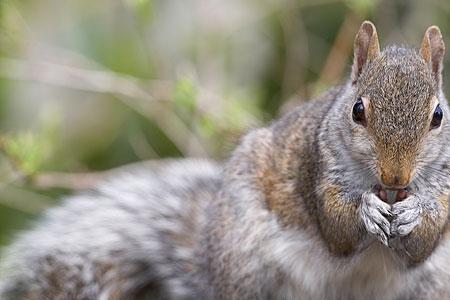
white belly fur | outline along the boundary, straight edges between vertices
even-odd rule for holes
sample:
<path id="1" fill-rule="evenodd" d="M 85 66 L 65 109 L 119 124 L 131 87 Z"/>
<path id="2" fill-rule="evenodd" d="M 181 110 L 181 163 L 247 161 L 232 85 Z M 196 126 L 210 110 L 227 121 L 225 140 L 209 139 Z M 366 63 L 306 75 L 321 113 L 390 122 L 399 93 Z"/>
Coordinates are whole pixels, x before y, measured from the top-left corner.
<path id="1" fill-rule="evenodd" d="M 417 283 L 419 274 L 427 270 L 432 270 L 432 274 L 436 274 L 438 278 L 442 278 L 442 286 L 444 287 L 450 277 L 450 242 L 446 241 L 440 245 L 425 263 L 412 269 L 405 269 L 401 267 L 395 254 L 388 248 L 378 242 L 374 243 L 362 252 L 352 258 L 339 258 L 333 257 L 326 248 L 323 241 L 318 238 L 312 238 L 297 231 L 288 231 L 278 228 L 282 233 L 272 240 L 263 255 L 277 265 L 290 280 L 285 282 L 277 296 L 281 299 L 394 299 L 401 295 L 413 290 Z"/>

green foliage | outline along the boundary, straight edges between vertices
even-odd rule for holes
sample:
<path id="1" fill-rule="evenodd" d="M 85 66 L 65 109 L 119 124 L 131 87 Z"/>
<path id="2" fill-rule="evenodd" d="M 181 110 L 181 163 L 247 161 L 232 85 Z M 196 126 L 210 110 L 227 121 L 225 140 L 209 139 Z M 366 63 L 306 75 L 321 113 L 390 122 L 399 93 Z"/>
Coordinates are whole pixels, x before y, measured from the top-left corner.
<path id="1" fill-rule="evenodd" d="M 380 0 L 347 0 L 347 2 L 350 8 L 358 14 L 362 16 L 365 16 L 369 14 L 376 9 L 377 5 L 379 5 Z"/>
<path id="2" fill-rule="evenodd" d="M 34 174 L 39 170 L 43 163 L 46 155 L 45 146 L 39 138 L 35 135 L 29 132 L 27 132 L 4 138 L 4 149 L 7 156 L 11 158 L 20 168 L 26 175 L 30 175 Z"/>
<path id="3" fill-rule="evenodd" d="M 7 159 L 11 160 L 12 164 L 16 166 L 21 174 L 25 176 L 32 176 L 41 171 L 44 166 L 46 161 L 50 158 L 54 151 L 53 147 L 58 139 L 60 123 L 58 120 L 57 114 L 45 117 L 40 129 L 38 132 L 27 131 L 3 136 L 1 145 Z"/>
<path id="4" fill-rule="evenodd" d="M 205 137 L 206 138 L 213 138 L 219 131 L 217 124 L 212 116 L 205 114 L 199 120 L 198 127 L 201 135 Z"/>
<path id="5" fill-rule="evenodd" d="M 197 106 L 197 89 L 192 79 L 186 78 L 182 78 L 176 83 L 173 94 L 173 99 L 174 109 L 183 117 L 185 121 L 189 122 L 196 110 Z"/>

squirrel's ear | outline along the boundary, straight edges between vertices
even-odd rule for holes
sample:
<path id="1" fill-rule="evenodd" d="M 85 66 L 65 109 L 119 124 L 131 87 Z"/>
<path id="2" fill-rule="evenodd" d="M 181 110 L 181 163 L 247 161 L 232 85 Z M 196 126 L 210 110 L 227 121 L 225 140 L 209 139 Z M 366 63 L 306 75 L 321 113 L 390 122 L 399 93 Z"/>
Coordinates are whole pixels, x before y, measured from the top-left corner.
<path id="1" fill-rule="evenodd" d="M 353 63 L 351 79 L 353 84 L 355 84 L 363 68 L 366 63 L 371 61 L 377 57 L 380 53 L 380 48 L 376 29 L 373 23 L 369 21 L 364 21 L 361 25 L 359 30 L 355 38 L 354 45 L 354 59 Z"/>
<path id="2" fill-rule="evenodd" d="M 440 29 L 436 26 L 430 26 L 426 31 L 421 46 L 420 53 L 424 59 L 428 64 L 439 89 L 441 87 L 442 79 L 442 75 L 443 61 L 445 50 L 445 46 Z"/>

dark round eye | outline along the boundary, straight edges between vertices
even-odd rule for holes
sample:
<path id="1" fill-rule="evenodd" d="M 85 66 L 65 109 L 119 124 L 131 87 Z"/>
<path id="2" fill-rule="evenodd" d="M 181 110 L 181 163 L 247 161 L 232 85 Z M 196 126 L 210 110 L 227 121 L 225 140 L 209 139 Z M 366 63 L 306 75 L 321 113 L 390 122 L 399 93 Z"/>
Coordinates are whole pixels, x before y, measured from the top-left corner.
<path id="1" fill-rule="evenodd" d="M 433 129 L 440 127 L 442 119 L 443 119 L 443 113 L 442 108 L 441 110 L 439 103 L 436 107 L 434 112 L 433 115 L 431 123 L 430 128 Z"/>
<path id="2" fill-rule="evenodd" d="M 361 98 L 358 98 L 356 102 L 353 107 L 352 112 L 352 117 L 355 123 L 356 122 L 357 123 L 365 126 L 366 122 L 364 106 L 363 102 Z"/>

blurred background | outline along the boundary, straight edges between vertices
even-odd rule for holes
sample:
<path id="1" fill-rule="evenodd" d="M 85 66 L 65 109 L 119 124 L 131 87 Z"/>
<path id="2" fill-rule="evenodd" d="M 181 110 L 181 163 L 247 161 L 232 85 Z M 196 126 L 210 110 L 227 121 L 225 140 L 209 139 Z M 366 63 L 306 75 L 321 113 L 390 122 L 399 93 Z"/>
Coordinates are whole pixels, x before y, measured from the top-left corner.
<path id="1" fill-rule="evenodd" d="M 9 243 L 17 232 L 30 226 L 46 208 L 57 204 L 61 196 L 88 188 L 112 169 L 130 163 L 159 158 L 193 156 L 222 160 L 227 158 L 242 134 L 254 127 L 263 125 L 292 107 L 344 80 L 350 69 L 353 38 L 362 20 L 369 19 L 376 24 L 382 46 L 392 42 L 419 47 L 425 29 L 432 24 L 440 26 L 446 40 L 450 44 L 450 1 L 292 0 L 140 0 L 46 0 L 34 1 L 0 0 L 0 247 Z M 449 79 L 445 76 L 444 85 L 447 92 Z M 448 54 L 445 64 L 450 67 Z"/>

